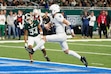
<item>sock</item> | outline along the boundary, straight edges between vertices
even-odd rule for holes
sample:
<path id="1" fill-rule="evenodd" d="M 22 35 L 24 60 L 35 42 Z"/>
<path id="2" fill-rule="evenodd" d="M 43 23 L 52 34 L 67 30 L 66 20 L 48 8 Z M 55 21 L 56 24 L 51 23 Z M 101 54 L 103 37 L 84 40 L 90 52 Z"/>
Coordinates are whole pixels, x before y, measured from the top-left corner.
<path id="1" fill-rule="evenodd" d="M 81 59 L 81 56 L 74 51 L 70 50 L 69 50 L 68 54 L 73 56 L 79 59 Z"/>
<path id="2" fill-rule="evenodd" d="M 43 44 L 44 46 L 45 41 L 43 40 L 41 40 L 33 49 L 33 51 L 35 51 L 41 47 Z"/>
<path id="3" fill-rule="evenodd" d="M 44 57 L 48 57 L 46 54 Z"/>

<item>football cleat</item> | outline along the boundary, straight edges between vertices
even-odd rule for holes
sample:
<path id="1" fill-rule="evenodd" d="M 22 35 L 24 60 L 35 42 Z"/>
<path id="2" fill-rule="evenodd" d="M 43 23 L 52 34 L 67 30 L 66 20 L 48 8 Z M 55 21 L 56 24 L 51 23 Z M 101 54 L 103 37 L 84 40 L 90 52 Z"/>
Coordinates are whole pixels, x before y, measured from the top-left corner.
<path id="1" fill-rule="evenodd" d="M 83 64 L 87 67 L 88 66 L 88 62 L 87 62 L 85 57 L 82 56 L 80 60 L 81 60 Z"/>
<path id="2" fill-rule="evenodd" d="M 31 60 L 30 63 L 32 64 L 34 61 Z"/>
<path id="3" fill-rule="evenodd" d="M 35 53 L 34 52 L 33 49 L 30 49 L 27 47 L 24 48 L 31 54 Z"/>
<path id="4" fill-rule="evenodd" d="M 48 61 L 50 61 L 50 60 L 46 55 L 45 59 Z"/>

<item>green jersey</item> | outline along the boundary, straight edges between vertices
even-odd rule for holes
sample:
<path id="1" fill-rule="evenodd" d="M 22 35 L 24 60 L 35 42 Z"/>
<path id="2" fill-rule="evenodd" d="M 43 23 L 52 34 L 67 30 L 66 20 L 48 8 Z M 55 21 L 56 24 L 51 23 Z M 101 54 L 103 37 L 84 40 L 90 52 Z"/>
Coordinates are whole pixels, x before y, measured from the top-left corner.
<path id="1" fill-rule="evenodd" d="M 28 36 L 30 36 L 34 37 L 38 35 L 38 28 L 39 22 L 35 20 L 34 20 L 32 25 L 28 24 L 30 23 L 25 23 L 25 25 L 24 29 L 28 31 Z"/>

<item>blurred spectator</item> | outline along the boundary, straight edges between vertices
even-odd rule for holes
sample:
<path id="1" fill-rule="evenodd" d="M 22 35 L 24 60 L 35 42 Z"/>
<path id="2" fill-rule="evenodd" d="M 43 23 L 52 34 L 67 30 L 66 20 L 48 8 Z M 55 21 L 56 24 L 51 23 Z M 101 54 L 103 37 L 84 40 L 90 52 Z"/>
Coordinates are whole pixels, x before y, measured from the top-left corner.
<path id="1" fill-rule="evenodd" d="M 82 24 L 83 22 L 82 27 L 82 35 L 83 39 L 85 36 L 87 39 L 88 36 L 89 24 L 88 12 L 86 11 L 84 11 L 84 15 L 82 17 Z"/>
<path id="2" fill-rule="evenodd" d="M 86 7 L 90 7 L 94 6 L 99 7 L 111 7 L 111 3 L 110 0 L 11 0 L 3 1 L 5 0 L 0 0 L 0 6 L 2 4 L 3 6 L 3 2 L 8 3 L 5 5 L 10 6 L 25 6 L 23 5 L 28 6 L 38 5 L 41 6 L 45 6 L 46 8 L 51 5 L 55 3 L 60 5 L 61 6 L 73 6 Z"/>
<path id="3" fill-rule="evenodd" d="M 0 6 L 2 6 L 4 1 L 5 0 L 0 0 Z"/>
<path id="4" fill-rule="evenodd" d="M 103 35 L 104 34 L 106 38 L 108 38 L 107 33 L 107 29 L 106 28 L 107 24 L 106 17 L 106 12 L 104 10 L 102 11 L 101 12 L 97 19 L 99 30 L 99 35 L 101 39 L 102 35 L 101 37 L 101 31 L 103 31 Z"/>
<path id="5" fill-rule="evenodd" d="M 7 10 L 6 11 L 4 8 L 3 13 L 6 17 Z"/>
<path id="6" fill-rule="evenodd" d="M 50 18 L 47 11 L 46 11 L 44 15 L 42 17 L 44 25 L 45 24 L 49 23 L 50 22 Z"/>
<path id="7" fill-rule="evenodd" d="M 91 39 L 93 35 L 93 29 L 96 19 L 96 15 L 95 17 L 93 10 L 88 17 L 90 19 L 89 22 L 89 35 Z"/>
<path id="8" fill-rule="evenodd" d="M 75 6 L 79 7 L 82 7 L 82 3 L 80 2 L 77 2 L 79 3 Z"/>
<path id="9" fill-rule="evenodd" d="M 5 20 L 5 38 L 6 38 L 8 34 L 7 31 L 7 22 Z M 6 11 L 4 8 L 3 13 L 5 16 L 6 18 L 7 16 L 7 9 Z"/>
<path id="10" fill-rule="evenodd" d="M 40 2 L 38 4 L 41 6 L 45 6 L 46 3 L 45 0 L 40 0 Z"/>
<path id="11" fill-rule="evenodd" d="M 8 39 L 10 39 L 11 34 L 13 34 L 13 39 L 15 39 L 15 31 L 14 18 L 13 13 L 14 12 L 10 11 L 8 17 L 7 15 L 7 19 L 8 31 Z M 13 33 L 11 33 L 12 31 Z"/>
<path id="12" fill-rule="evenodd" d="M 14 17 L 14 21 L 15 29 L 15 33 L 16 37 L 19 37 L 18 30 L 17 24 L 18 26 L 17 19 L 17 15 L 16 11 L 13 15 Z"/>
<path id="13" fill-rule="evenodd" d="M 54 0 L 49 0 L 48 3 L 49 1 L 49 5 L 50 5 L 54 4 Z"/>
<path id="14" fill-rule="evenodd" d="M 3 39 L 4 40 L 5 39 L 4 36 L 5 32 L 4 34 L 5 30 L 5 24 L 6 18 L 3 12 L 3 10 L 1 10 L 0 13 L 0 33 L 1 35 L 0 40 Z"/>
<path id="15" fill-rule="evenodd" d="M 21 38 L 22 33 L 23 34 L 24 22 L 24 16 L 22 11 L 20 10 L 18 10 L 17 21 L 18 35 L 19 33 L 19 41 Z"/>
<path id="16" fill-rule="evenodd" d="M 71 0 L 71 6 L 76 6 L 77 3 L 76 0 Z"/>
<path id="17" fill-rule="evenodd" d="M 110 25 L 107 33 L 108 37 L 111 37 L 111 23 Z"/>
<path id="18" fill-rule="evenodd" d="M 82 6 L 85 7 L 88 5 L 86 4 L 87 2 L 87 0 L 81 0 Z"/>
<path id="19" fill-rule="evenodd" d="M 110 14 L 109 16 L 108 11 L 106 11 L 106 17 L 107 29 L 109 29 L 111 20 Z"/>
<path id="20" fill-rule="evenodd" d="M 19 1 L 15 0 L 14 0 L 11 2 L 11 6 L 18 6 L 19 5 Z"/>
<path id="21" fill-rule="evenodd" d="M 109 16 L 108 11 L 106 11 L 106 17 L 107 29 L 107 35 L 110 36 L 108 34 L 110 33 L 108 33 L 110 29 L 111 19 L 110 14 Z"/>
<path id="22" fill-rule="evenodd" d="M 1 9 L 4 10 L 7 8 L 7 3 L 5 2 L 4 1 L 2 5 L 1 3 Z"/>
<path id="23" fill-rule="evenodd" d="M 49 8 L 49 4 L 48 1 L 46 1 L 45 6 L 46 10 L 47 9 Z"/>
<path id="24" fill-rule="evenodd" d="M 25 2 L 23 0 L 19 0 L 19 5 L 21 6 L 25 6 Z"/>
<path id="25" fill-rule="evenodd" d="M 42 18 L 43 18 L 43 25 L 45 25 L 50 22 L 50 18 L 47 11 L 46 13 L 45 11 L 45 13 Z M 45 29 L 47 28 L 42 27 L 43 29 L 43 33 L 44 35 L 48 35 L 51 34 L 51 29 L 49 30 Z"/>

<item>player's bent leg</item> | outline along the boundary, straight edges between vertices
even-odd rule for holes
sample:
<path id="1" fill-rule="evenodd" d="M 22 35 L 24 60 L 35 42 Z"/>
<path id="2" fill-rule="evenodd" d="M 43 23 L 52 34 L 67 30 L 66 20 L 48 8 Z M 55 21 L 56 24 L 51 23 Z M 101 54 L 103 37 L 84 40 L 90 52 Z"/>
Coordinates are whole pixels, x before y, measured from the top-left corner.
<path id="1" fill-rule="evenodd" d="M 30 48 L 25 46 L 26 51 L 29 51 L 27 52 L 32 53 L 34 51 Z"/>
<path id="2" fill-rule="evenodd" d="M 33 62 L 33 54 L 30 54 L 29 52 L 30 61 L 31 65 Z"/>
<path id="3" fill-rule="evenodd" d="M 82 57 L 74 51 L 70 50 L 69 51 L 68 49 L 64 51 L 65 53 L 73 56 L 79 59 Z"/>
<path id="4" fill-rule="evenodd" d="M 88 63 L 85 57 L 81 56 L 81 59 L 80 59 L 85 66 L 87 67 L 88 65 Z"/>
<path id="5" fill-rule="evenodd" d="M 59 42 L 61 46 L 63 51 L 67 54 L 71 55 L 81 60 L 83 64 L 84 64 L 87 68 L 88 64 L 85 57 L 80 56 L 79 54 L 74 51 L 68 49 L 68 45 L 66 41 L 62 41 L 64 42 Z"/>
<path id="6" fill-rule="evenodd" d="M 33 51 L 35 51 L 44 45 L 46 40 L 45 36 L 43 36 L 43 40 L 42 38 L 37 45 L 33 48 Z"/>
<path id="7" fill-rule="evenodd" d="M 33 63 L 33 55 L 34 51 L 32 54 L 32 50 L 31 52 L 29 52 L 30 63 Z M 29 45 L 28 47 L 31 51 L 32 49 L 32 45 Z"/>
<path id="8" fill-rule="evenodd" d="M 64 52 L 67 54 L 71 55 L 79 59 L 80 59 L 80 60 L 87 68 L 88 64 L 88 63 L 85 57 L 81 56 L 74 51 L 70 50 L 65 50 Z"/>
<path id="9" fill-rule="evenodd" d="M 33 37 L 28 37 L 28 43 L 27 41 L 28 46 L 24 48 L 30 53 L 33 54 L 34 52 L 32 49 L 34 42 Z"/>
<path id="10" fill-rule="evenodd" d="M 47 61 L 50 61 L 49 57 L 47 56 L 45 48 L 41 50 L 43 52 L 44 56 Z"/>
<path id="11" fill-rule="evenodd" d="M 33 55 L 34 54 L 34 50 L 32 49 L 32 45 L 29 45 L 27 49 L 28 52 Z"/>
<path id="12" fill-rule="evenodd" d="M 50 61 L 49 57 L 48 57 L 44 46 L 40 47 L 41 50 L 44 55 L 45 59 L 48 61 Z"/>
<path id="13" fill-rule="evenodd" d="M 29 52 L 30 63 L 33 63 L 33 54 L 31 53 L 32 51 L 31 52 L 32 48 L 32 45 L 30 45 L 27 47 L 24 48 Z"/>

